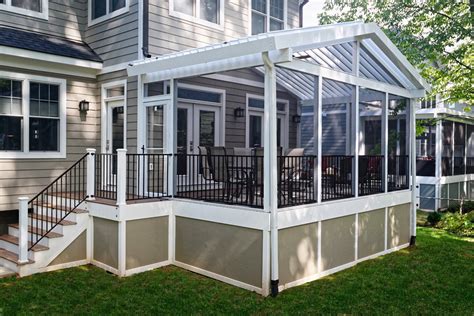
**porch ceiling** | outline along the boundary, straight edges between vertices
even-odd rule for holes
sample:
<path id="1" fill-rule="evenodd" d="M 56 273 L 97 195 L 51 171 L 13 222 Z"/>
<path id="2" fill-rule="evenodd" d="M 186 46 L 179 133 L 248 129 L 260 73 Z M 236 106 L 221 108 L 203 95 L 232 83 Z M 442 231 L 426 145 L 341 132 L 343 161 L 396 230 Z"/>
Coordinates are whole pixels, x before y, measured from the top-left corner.
<path id="1" fill-rule="evenodd" d="M 429 86 L 425 81 L 377 25 L 372 23 L 352 22 L 265 33 L 227 42 L 155 57 L 134 62 L 127 69 L 129 76 L 149 74 L 156 80 L 164 80 L 203 75 L 235 69 L 263 66 L 262 53 L 267 52 L 274 63 L 288 64 L 295 60 L 323 67 L 336 72 L 356 75 L 362 78 L 409 90 L 428 90 Z M 292 71 L 279 69 L 278 73 L 279 81 L 294 82 L 291 86 L 285 85 L 303 99 L 313 98 L 312 87 L 306 75 L 296 74 Z M 358 40 L 360 44 L 359 56 L 355 56 L 355 47 Z"/>

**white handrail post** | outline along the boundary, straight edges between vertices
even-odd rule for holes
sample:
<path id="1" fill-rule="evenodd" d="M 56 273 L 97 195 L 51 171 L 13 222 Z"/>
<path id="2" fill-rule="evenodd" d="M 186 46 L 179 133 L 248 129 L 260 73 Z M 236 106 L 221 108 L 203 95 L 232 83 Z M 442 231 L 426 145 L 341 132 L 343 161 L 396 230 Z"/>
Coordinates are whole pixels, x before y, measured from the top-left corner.
<path id="1" fill-rule="evenodd" d="M 93 200 L 95 195 L 95 157 L 96 149 L 90 148 L 88 148 L 87 151 L 88 154 L 86 162 L 87 173 L 86 186 L 86 191 L 87 199 L 89 200 Z"/>
<path id="2" fill-rule="evenodd" d="M 29 197 L 18 197 L 19 205 L 19 258 L 18 263 L 28 263 L 28 205 Z"/>
<path id="3" fill-rule="evenodd" d="M 117 149 L 117 168 L 116 181 L 117 187 L 116 185 L 117 191 L 117 205 L 125 205 L 126 203 L 126 157 L 127 149 Z"/>

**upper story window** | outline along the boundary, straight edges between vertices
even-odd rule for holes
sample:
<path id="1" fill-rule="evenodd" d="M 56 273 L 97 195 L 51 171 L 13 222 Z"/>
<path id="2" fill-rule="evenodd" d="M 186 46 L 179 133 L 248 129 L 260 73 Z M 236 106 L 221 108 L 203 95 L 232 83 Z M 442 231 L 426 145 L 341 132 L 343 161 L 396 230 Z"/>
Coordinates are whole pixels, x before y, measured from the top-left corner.
<path id="1" fill-rule="evenodd" d="M 61 158 L 65 156 L 66 133 L 66 116 L 65 112 L 66 93 L 65 80 L 8 73 L 0 73 L 0 158 Z"/>
<path id="2" fill-rule="evenodd" d="M 128 11 L 129 7 L 129 0 L 89 0 L 89 26 L 99 23 L 106 20 L 124 13 Z"/>
<path id="3" fill-rule="evenodd" d="M 286 0 L 252 0 L 251 3 L 252 6 L 251 11 L 252 12 L 251 21 L 252 35 L 263 33 L 270 31 L 281 30 L 285 28 L 286 6 Z"/>
<path id="4" fill-rule="evenodd" d="M 48 19 L 48 0 L 0 0 L 0 9 L 2 10 L 9 11 L 24 15 L 45 19 Z"/>
<path id="5" fill-rule="evenodd" d="M 191 21 L 209 26 L 214 27 L 223 25 L 224 7 L 224 0 L 170 0 L 170 15 L 176 16 L 185 19 L 191 20 Z"/>

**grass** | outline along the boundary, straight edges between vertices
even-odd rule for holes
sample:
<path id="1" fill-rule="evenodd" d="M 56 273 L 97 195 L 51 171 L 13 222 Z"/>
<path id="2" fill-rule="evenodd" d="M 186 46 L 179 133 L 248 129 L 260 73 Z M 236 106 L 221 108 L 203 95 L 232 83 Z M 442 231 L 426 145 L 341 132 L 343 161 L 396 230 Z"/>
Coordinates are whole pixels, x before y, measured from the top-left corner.
<path id="1" fill-rule="evenodd" d="M 256 294 L 174 267 L 167 267 L 126 278 L 118 278 L 96 267 L 88 266 L 35 275 L 20 279 L 12 278 L 0 280 L 0 315 L 27 314 L 222 314 L 414 314 L 440 314 L 473 315 L 474 307 L 474 240 L 461 239 L 438 230 L 427 228 L 418 228 L 417 247 L 404 250 L 364 262 L 352 268 L 314 282 L 284 291 L 276 298 L 264 298 Z"/>

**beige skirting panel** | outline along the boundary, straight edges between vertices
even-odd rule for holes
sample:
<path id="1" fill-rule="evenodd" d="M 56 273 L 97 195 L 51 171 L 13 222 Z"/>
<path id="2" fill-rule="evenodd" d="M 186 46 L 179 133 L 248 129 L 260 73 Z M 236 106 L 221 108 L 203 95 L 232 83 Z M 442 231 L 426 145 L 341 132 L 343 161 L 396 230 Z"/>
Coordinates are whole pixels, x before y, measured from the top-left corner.
<path id="1" fill-rule="evenodd" d="M 118 222 L 105 219 L 97 217 L 94 217 L 93 222 L 94 227 L 93 232 L 93 259 L 97 261 L 115 269 L 118 269 Z"/>
<path id="2" fill-rule="evenodd" d="M 279 231 L 279 266 L 280 284 L 283 285 L 303 279 L 310 279 L 328 270 L 334 269 L 383 252 L 409 243 L 410 237 L 410 203 L 384 209 L 379 209 L 357 214 L 358 219 L 356 224 L 356 214 L 322 221 L 320 240 L 318 240 L 318 222 L 286 228 Z M 387 247 L 385 247 L 385 221 L 387 213 Z M 357 235 L 357 259 L 356 256 L 356 233 Z M 322 256 L 318 263 L 318 252 Z"/>
<path id="3" fill-rule="evenodd" d="M 126 223 L 126 269 L 132 269 L 149 265 L 161 262 L 168 260 L 168 216 L 164 216 L 160 217 L 150 218 L 128 221 Z"/>
<path id="4" fill-rule="evenodd" d="M 176 261 L 248 284 L 261 288 L 262 284 L 262 267 L 263 235 L 262 231 L 253 229 L 176 216 L 176 225 L 175 256 Z"/>
<path id="5" fill-rule="evenodd" d="M 47 266 L 53 266 L 87 259 L 87 233 L 88 232 L 84 231 Z"/>

